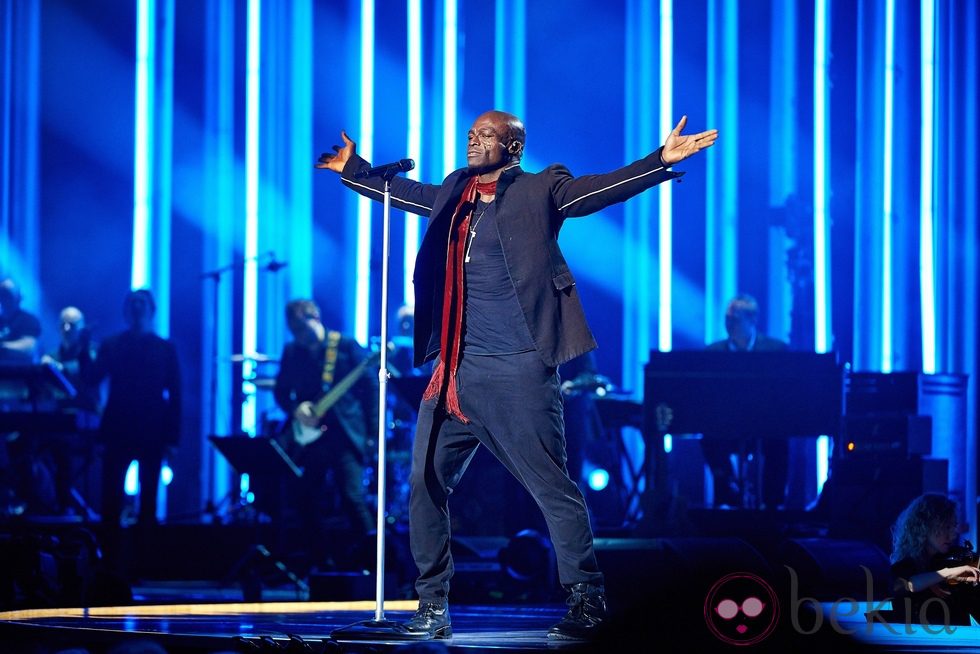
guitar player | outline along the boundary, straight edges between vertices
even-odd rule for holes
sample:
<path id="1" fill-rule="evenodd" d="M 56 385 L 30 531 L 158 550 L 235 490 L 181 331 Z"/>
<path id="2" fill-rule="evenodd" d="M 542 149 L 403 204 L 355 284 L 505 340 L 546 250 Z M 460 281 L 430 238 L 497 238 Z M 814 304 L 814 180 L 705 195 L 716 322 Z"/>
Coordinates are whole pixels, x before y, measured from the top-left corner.
<path id="1" fill-rule="evenodd" d="M 313 548 L 309 553 L 316 559 L 321 553 L 318 548 L 330 539 L 324 538 L 325 520 L 331 517 L 334 499 L 326 494 L 328 476 L 334 477 L 342 509 L 349 520 L 354 539 L 373 530 L 375 521 L 366 504 L 366 490 L 364 482 L 365 457 L 377 427 L 377 365 L 363 365 L 370 355 L 353 339 L 324 328 L 318 306 L 309 299 L 296 299 L 287 303 L 285 314 L 288 328 L 294 339 L 284 346 L 274 391 L 276 402 L 290 419 L 282 437 L 287 451 L 303 470 L 297 503 L 300 519 Z M 336 397 L 336 401 L 319 417 L 317 404 L 337 386 L 350 388 Z"/>

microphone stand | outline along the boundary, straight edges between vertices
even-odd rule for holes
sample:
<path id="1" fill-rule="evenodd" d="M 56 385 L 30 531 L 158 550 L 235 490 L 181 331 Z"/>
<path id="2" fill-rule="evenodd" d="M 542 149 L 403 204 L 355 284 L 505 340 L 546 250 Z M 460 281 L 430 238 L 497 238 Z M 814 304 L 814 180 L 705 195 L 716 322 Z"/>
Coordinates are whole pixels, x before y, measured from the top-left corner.
<path id="1" fill-rule="evenodd" d="M 386 483 L 386 416 L 388 371 L 387 366 L 387 325 L 390 242 L 390 180 L 402 170 L 394 168 L 384 171 L 382 273 L 380 319 L 381 320 L 378 405 L 378 490 L 376 570 L 376 605 L 374 619 L 362 621 L 331 631 L 332 638 L 351 640 L 373 640 L 380 639 L 403 640 L 429 640 L 426 634 L 411 634 L 401 624 L 385 619 L 383 607 L 384 603 Z"/>
<path id="2" fill-rule="evenodd" d="M 258 262 L 264 257 L 268 257 L 272 260 L 266 265 L 266 269 L 274 273 L 287 264 L 277 261 L 275 253 L 271 251 L 264 254 L 249 258 L 236 261 L 202 273 L 198 277 L 203 280 L 210 280 L 214 282 L 213 286 L 211 350 L 211 363 L 209 391 L 210 435 L 218 435 L 217 399 L 218 391 L 218 375 L 219 367 L 218 346 L 220 335 L 219 323 L 220 313 L 220 284 L 225 273 L 231 272 L 252 261 Z M 208 502 L 212 503 L 212 498 L 208 498 Z"/>
<path id="3" fill-rule="evenodd" d="M 220 332 L 220 288 L 222 279 L 225 273 L 234 271 L 238 266 L 238 262 L 234 262 L 199 274 L 199 279 L 212 281 L 213 293 L 212 297 L 210 359 L 209 402 L 209 435 L 218 436 L 218 427 L 217 404 L 219 363 L 218 356 Z M 216 522 L 220 520 L 220 513 L 226 499 L 231 498 L 231 491 L 223 498 L 218 498 L 218 504 L 214 505 L 215 475 L 214 449 L 209 447 L 205 463 L 208 467 L 209 491 L 207 501 L 202 515 L 209 515 L 211 520 Z"/>

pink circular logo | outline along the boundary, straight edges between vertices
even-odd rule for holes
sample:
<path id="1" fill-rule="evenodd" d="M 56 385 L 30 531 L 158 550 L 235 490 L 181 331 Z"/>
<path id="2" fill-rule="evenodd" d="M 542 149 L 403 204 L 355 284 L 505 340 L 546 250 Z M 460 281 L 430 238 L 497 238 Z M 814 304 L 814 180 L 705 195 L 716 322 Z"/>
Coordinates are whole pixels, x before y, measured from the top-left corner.
<path id="1" fill-rule="evenodd" d="M 765 580 L 750 573 L 738 572 L 727 575 L 715 583 L 708 592 L 704 606 L 704 614 L 707 626 L 719 640 L 737 646 L 747 646 L 757 644 L 771 635 L 775 629 L 779 619 L 779 603 L 775 592 Z"/>

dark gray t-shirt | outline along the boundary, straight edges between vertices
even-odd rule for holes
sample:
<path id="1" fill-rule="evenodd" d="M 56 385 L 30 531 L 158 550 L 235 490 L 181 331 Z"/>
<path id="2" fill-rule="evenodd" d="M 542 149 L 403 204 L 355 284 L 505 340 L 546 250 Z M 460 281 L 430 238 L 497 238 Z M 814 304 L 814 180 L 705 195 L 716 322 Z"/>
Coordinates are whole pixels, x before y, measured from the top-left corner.
<path id="1" fill-rule="evenodd" d="M 474 355 L 496 355 L 532 351 L 534 346 L 508 271 L 497 227 L 495 205 L 480 201 L 473 212 L 464 260 L 466 293 L 464 345 L 464 353 Z"/>

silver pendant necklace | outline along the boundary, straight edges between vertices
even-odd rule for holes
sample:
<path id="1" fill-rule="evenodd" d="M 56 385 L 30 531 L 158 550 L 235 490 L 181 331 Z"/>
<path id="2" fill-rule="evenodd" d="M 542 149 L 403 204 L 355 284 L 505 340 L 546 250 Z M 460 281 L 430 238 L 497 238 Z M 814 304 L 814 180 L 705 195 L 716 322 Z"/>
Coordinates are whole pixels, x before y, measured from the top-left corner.
<path id="1" fill-rule="evenodd" d="M 471 251 L 477 232 L 477 228 L 483 216 L 489 208 L 491 204 L 488 204 L 480 213 L 476 215 L 475 219 L 471 220 L 471 224 L 468 230 L 468 234 L 469 238 L 465 252 L 464 263 L 469 263 L 471 259 Z"/>

